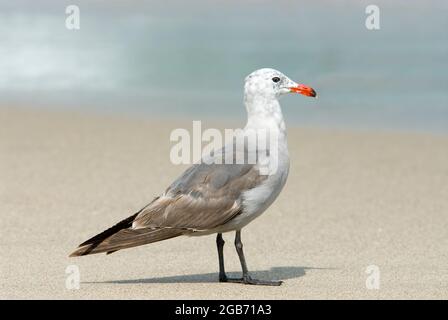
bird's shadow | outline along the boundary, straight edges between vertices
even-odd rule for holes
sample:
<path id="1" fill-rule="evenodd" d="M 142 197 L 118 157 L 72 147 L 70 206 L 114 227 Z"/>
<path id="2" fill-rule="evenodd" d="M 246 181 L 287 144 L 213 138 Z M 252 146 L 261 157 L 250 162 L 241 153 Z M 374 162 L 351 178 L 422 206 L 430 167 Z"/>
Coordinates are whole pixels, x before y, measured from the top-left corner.
<path id="1" fill-rule="evenodd" d="M 93 282 L 82 282 L 88 284 L 134 284 L 157 283 L 209 283 L 218 282 L 218 273 L 203 273 L 201 274 L 180 275 L 174 276 L 161 277 L 138 279 L 116 280 Z M 297 266 L 284 266 L 280 267 L 274 267 L 269 270 L 263 270 L 250 272 L 253 278 L 267 280 L 286 280 L 301 277 L 305 275 L 307 270 L 316 269 L 332 269 L 330 268 L 298 267 Z M 228 277 L 236 278 L 241 277 L 241 273 L 235 272 L 227 272 Z"/>

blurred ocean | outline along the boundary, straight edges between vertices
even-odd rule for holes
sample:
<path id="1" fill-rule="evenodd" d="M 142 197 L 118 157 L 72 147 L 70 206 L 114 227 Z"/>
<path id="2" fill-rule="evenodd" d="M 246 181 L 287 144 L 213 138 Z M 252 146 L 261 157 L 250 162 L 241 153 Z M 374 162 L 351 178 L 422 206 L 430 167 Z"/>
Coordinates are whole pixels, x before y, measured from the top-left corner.
<path id="1" fill-rule="evenodd" d="M 247 74 L 260 67 L 274 67 L 297 81 L 314 87 L 320 96 L 318 100 L 295 96 L 285 97 L 282 104 L 288 125 L 440 132 L 448 133 L 448 1 L 441 0 L 419 1 L 406 0 L 386 1 L 234 1 L 66 1 L 10 1 L 0 0 L 0 106 L 24 106 L 38 108 L 74 109 L 153 116 L 187 117 L 192 119 L 219 118 L 241 119 L 246 115 L 242 103 L 242 82 Z M 365 28 L 365 7 L 372 2 L 381 8 L 381 30 L 370 31 Z M 65 7 L 71 4 L 79 5 L 81 13 L 81 30 L 71 31 L 65 28 Z"/>

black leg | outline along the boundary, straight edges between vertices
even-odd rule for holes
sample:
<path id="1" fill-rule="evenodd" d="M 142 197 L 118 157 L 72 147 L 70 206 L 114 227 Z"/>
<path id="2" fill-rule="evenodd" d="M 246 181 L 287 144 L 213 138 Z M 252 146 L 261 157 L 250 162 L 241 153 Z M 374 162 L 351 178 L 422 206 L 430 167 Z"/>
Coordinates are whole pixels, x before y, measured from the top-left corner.
<path id="1" fill-rule="evenodd" d="M 218 253 L 219 261 L 219 281 L 221 282 L 225 282 L 227 281 L 227 277 L 225 273 L 223 248 L 225 242 L 224 240 L 221 233 L 218 233 L 217 236 L 216 240 Z"/>
<path id="2" fill-rule="evenodd" d="M 237 230 L 235 238 L 235 245 L 240 261 L 243 273 L 243 277 L 239 279 L 235 279 L 227 278 L 226 280 L 229 282 L 241 283 L 255 285 L 259 285 L 278 286 L 282 284 L 282 281 L 276 281 L 262 280 L 252 279 L 249 274 L 248 270 L 243 251 L 243 245 L 241 239 L 241 230 Z"/>

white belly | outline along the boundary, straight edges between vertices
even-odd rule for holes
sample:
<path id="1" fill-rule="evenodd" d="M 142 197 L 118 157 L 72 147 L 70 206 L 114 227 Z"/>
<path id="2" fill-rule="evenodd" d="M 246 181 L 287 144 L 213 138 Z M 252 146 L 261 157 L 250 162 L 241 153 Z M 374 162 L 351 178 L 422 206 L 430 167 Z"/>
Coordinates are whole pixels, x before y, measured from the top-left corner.
<path id="1" fill-rule="evenodd" d="M 206 234 L 228 232 L 242 229 L 246 225 L 259 216 L 271 205 L 278 196 L 286 182 L 289 171 L 289 158 L 287 152 L 279 155 L 280 161 L 279 161 L 277 170 L 274 175 L 269 175 L 267 179 L 258 186 L 243 193 L 242 202 L 243 212 L 224 225 Z"/>
<path id="2" fill-rule="evenodd" d="M 229 222 L 227 227 L 231 227 L 231 231 L 240 229 L 259 216 L 272 204 L 279 194 L 286 182 L 289 170 L 289 162 L 287 167 L 280 170 L 274 175 L 270 176 L 259 186 L 247 191 L 243 195 L 243 213 L 233 219 Z"/>

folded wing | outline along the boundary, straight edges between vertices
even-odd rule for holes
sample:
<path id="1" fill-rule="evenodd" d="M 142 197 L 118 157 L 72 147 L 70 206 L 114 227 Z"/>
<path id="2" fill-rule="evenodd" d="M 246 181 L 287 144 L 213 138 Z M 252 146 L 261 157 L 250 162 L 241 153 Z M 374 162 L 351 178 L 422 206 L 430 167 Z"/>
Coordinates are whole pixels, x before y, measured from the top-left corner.
<path id="1" fill-rule="evenodd" d="M 166 191 L 163 195 L 157 198 L 137 213 L 114 226 L 81 244 L 70 256 L 77 256 L 105 252 L 109 253 L 123 249 L 142 245 L 200 231 L 212 230 L 226 223 L 242 212 L 242 196 L 243 192 L 255 187 L 267 177 L 259 174 L 255 165 L 243 164 L 208 164 L 202 163 L 194 165 L 184 172 Z"/>

